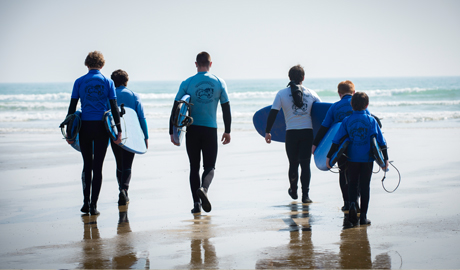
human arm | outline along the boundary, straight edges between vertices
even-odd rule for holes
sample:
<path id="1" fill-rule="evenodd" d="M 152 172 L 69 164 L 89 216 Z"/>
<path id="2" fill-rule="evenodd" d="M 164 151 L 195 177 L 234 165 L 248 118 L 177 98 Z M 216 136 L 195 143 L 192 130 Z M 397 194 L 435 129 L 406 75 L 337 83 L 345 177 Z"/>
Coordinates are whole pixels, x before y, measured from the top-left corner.
<path id="1" fill-rule="evenodd" d="M 312 153 L 313 155 L 317 147 L 323 138 L 326 134 L 329 129 L 329 128 L 322 125 L 321 124 L 320 128 L 317 133 L 313 142 L 312 147 Z"/>
<path id="2" fill-rule="evenodd" d="M 120 113 L 117 104 L 117 100 L 115 99 L 110 99 L 110 104 L 112 115 L 113 118 L 118 131 L 117 138 L 114 142 L 116 144 L 120 144 L 122 139 L 122 131 L 120 121 Z"/>
<path id="3" fill-rule="evenodd" d="M 278 115 L 279 110 L 273 109 L 271 109 L 267 118 L 267 123 L 265 131 L 265 139 L 267 143 L 271 143 L 271 136 L 270 132 L 276 119 L 277 113 Z"/>
<path id="4" fill-rule="evenodd" d="M 227 102 L 222 104 L 221 104 L 225 129 L 224 133 L 221 140 L 222 141 L 224 145 L 230 143 L 231 139 L 230 133 L 231 131 L 231 120 L 232 122 L 230 106 L 229 102 Z"/>

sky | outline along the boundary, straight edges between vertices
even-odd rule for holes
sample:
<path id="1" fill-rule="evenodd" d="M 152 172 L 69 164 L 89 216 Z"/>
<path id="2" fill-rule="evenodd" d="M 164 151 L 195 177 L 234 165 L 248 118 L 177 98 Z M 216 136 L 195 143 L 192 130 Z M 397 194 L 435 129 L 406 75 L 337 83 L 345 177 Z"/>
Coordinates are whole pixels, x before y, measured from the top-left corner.
<path id="1" fill-rule="evenodd" d="M 201 50 L 210 53 L 213 63 L 211 72 L 225 79 L 270 79 L 287 78 L 289 67 L 299 64 L 305 67 L 306 77 L 316 78 L 396 77 L 405 76 L 460 76 L 460 1 L 435 0 L 335 1 L 284 0 L 280 1 L 264 0 L 193 0 L 149 1 L 87 0 L 73 1 L 51 0 L 0 0 L 0 83 L 11 82 L 71 82 L 88 72 L 83 62 L 88 52 L 98 50 L 104 54 L 106 64 L 102 71 L 106 75 L 119 68 L 128 71 L 131 81 L 183 80 L 196 73 L 195 58 Z"/>

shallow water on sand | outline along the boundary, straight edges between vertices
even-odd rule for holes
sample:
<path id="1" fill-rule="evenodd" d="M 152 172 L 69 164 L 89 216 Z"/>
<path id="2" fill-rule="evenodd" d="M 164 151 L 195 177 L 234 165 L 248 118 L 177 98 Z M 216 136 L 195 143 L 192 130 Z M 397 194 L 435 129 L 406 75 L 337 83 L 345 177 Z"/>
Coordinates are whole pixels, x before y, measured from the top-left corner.
<path id="1" fill-rule="evenodd" d="M 384 132 L 388 141 L 401 146 L 390 149 L 390 158 L 395 161 L 403 176 L 402 184 L 395 193 L 389 194 L 383 191 L 380 181 L 383 176 L 381 172 L 373 176 L 369 214 L 372 225 L 351 227 L 341 209 L 342 204 L 336 174 L 318 171 L 312 164 L 311 204 L 302 204 L 289 198 L 287 191 L 287 163 L 283 144 L 266 145 L 258 135 L 250 133 L 235 135 L 232 142 L 234 147 L 220 147 L 215 179 L 208 194 L 214 207 L 212 212 L 194 216 L 189 212 L 192 207 L 188 182 L 188 162 L 185 149 L 169 146 L 166 138 L 152 141 L 148 154 L 135 157 L 133 179 L 129 194 L 131 201 L 127 207 L 118 207 L 113 157 L 109 149 L 104 167 L 104 181 L 98 207 L 100 216 L 81 215 L 80 155 L 64 143 L 34 144 L 27 150 L 24 146 L 30 138 L 23 135 L 1 137 L 0 151 L 8 154 L 8 159 L 2 154 L 0 166 L 4 191 L 0 201 L 0 268 L 135 268 L 139 269 L 206 268 L 244 269 L 287 268 L 459 268 L 460 229 L 459 168 L 451 165 L 460 161 L 449 149 L 459 149 L 460 144 L 454 141 L 460 134 L 460 130 L 389 130 Z M 437 147 L 428 147 L 416 155 L 408 155 L 407 149 L 418 149 L 425 144 L 415 136 L 439 138 Z M 385 181 L 389 188 L 396 183 L 395 172 L 390 170 Z M 49 135 L 40 135 L 32 140 L 50 141 Z M 423 154 L 425 150 L 430 154 L 429 160 Z"/>

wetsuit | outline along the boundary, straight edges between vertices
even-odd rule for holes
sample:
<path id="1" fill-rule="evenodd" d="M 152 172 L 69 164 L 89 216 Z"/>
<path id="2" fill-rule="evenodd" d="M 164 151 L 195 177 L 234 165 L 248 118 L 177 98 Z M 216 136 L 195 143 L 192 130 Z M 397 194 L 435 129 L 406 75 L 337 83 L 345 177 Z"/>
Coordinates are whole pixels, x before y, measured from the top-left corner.
<path id="1" fill-rule="evenodd" d="M 181 83 L 180 88 L 175 98 L 170 120 L 170 129 L 169 133 L 173 135 L 173 124 L 174 114 L 181 98 L 186 94 L 190 95 L 190 100 L 191 106 L 190 115 L 193 119 L 193 124 L 187 128 L 186 137 L 186 147 L 190 165 L 190 186 L 194 203 L 199 203 L 200 199 L 195 191 L 202 187 L 208 190 L 214 176 L 214 172 L 218 149 L 217 128 L 217 122 L 216 115 L 218 103 L 220 102 L 223 114 L 225 129 L 225 133 L 230 133 L 231 117 L 229 101 L 227 93 L 227 88 L 224 80 L 208 72 L 198 72 L 197 74 L 189 78 Z M 203 156 L 203 165 L 204 171 L 200 179 L 199 173 L 200 169 L 201 155 Z"/>
<path id="2" fill-rule="evenodd" d="M 321 100 L 315 92 L 302 86 L 303 94 L 303 106 L 300 108 L 295 105 L 292 96 L 290 87 L 284 89 L 279 91 L 276 96 L 267 120 L 266 133 L 270 133 L 273 124 L 280 109 L 283 109 L 286 126 L 286 136 L 285 147 L 289 162 L 289 171 L 288 176 L 290 183 L 290 190 L 293 194 L 297 194 L 298 184 L 298 169 L 300 164 L 301 170 L 301 174 L 300 178 L 302 186 L 303 197 L 308 198 L 311 173 L 310 169 L 311 149 L 313 138 L 313 133 L 311 115 L 311 110 L 313 102 L 320 102 Z"/>
<path id="3" fill-rule="evenodd" d="M 81 153 L 83 158 L 82 185 L 83 185 L 84 205 L 82 209 L 89 209 L 90 204 L 95 210 L 98 199 L 102 182 L 102 169 L 107 149 L 109 137 L 102 120 L 104 112 L 109 110 L 109 103 L 113 112 L 113 116 L 118 129 L 121 130 L 118 108 L 116 105 L 116 95 L 113 81 L 107 78 L 98 70 L 92 69 L 85 75 L 75 81 L 72 92 L 68 115 L 75 113 L 78 101 L 80 98 L 82 112 L 81 117 L 82 123 L 79 135 Z"/>
<path id="4" fill-rule="evenodd" d="M 348 165 L 349 187 L 349 196 L 350 202 L 356 202 L 358 195 L 358 189 L 361 197 L 360 204 L 361 213 L 360 218 L 361 222 L 366 220 L 370 196 L 370 182 L 372 174 L 373 164 L 374 159 L 371 148 L 371 138 L 375 136 L 378 143 L 382 150 L 385 160 L 389 160 L 386 148 L 386 143 L 376 119 L 370 115 L 365 111 L 353 111 L 353 114 L 343 120 L 341 125 L 335 136 L 330 150 L 327 156 L 330 158 L 334 152 L 338 149 L 341 139 L 348 136 L 350 143 L 347 149 Z"/>
<path id="5" fill-rule="evenodd" d="M 135 154 L 131 152 L 127 151 L 123 149 L 112 141 L 111 146 L 115 157 L 117 170 L 116 173 L 118 183 L 120 191 L 124 190 L 126 197 L 131 177 L 131 170 L 133 161 Z M 126 107 L 128 107 L 136 111 L 140 124 L 144 134 L 144 138 L 148 140 L 148 131 L 147 124 L 142 104 L 138 95 L 124 86 L 120 86 L 116 88 L 117 103 L 120 107 L 122 103 Z"/>

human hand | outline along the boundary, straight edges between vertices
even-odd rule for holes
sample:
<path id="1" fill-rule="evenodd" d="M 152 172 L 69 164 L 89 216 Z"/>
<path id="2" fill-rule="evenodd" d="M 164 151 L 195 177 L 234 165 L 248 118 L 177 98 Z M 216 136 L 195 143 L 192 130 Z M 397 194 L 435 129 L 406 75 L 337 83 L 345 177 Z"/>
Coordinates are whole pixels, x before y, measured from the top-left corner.
<path id="1" fill-rule="evenodd" d="M 148 139 L 145 139 L 146 148 L 148 149 Z"/>
<path id="2" fill-rule="evenodd" d="M 76 141 L 67 140 L 66 138 L 66 140 L 68 144 L 72 144 Z"/>
<path id="3" fill-rule="evenodd" d="M 314 156 L 314 153 L 317 147 L 316 145 L 312 145 L 312 151 L 311 151 Z"/>
<path id="4" fill-rule="evenodd" d="M 180 144 L 175 142 L 173 134 L 171 134 L 170 137 L 171 142 L 175 145 L 178 146 L 180 146 Z"/>
<path id="5" fill-rule="evenodd" d="M 330 158 L 326 158 L 326 165 L 329 169 L 333 168 L 330 166 Z"/>
<path id="6" fill-rule="evenodd" d="M 121 143 L 122 139 L 122 134 L 120 131 L 117 136 L 117 139 L 113 142 L 118 145 Z"/>
<path id="7" fill-rule="evenodd" d="M 222 136 L 221 143 L 222 141 L 225 146 L 226 144 L 230 143 L 231 139 L 230 133 L 224 133 Z"/>
<path id="8" fill-rule="evenodd" d="M 270 144 L 271 142 L 271 134 L 270 133 L 266 133 L 265 135 L 265 139 L 266 143 Z"/>

